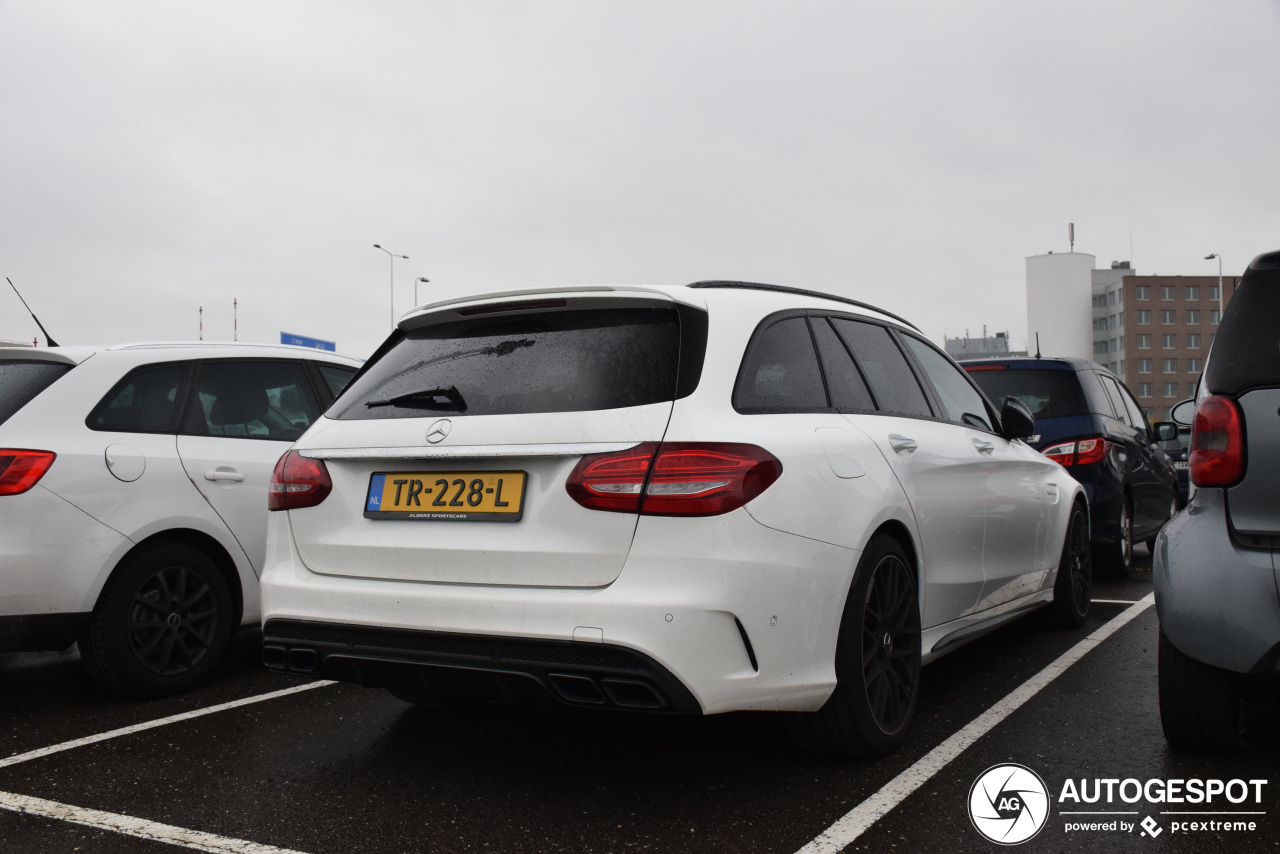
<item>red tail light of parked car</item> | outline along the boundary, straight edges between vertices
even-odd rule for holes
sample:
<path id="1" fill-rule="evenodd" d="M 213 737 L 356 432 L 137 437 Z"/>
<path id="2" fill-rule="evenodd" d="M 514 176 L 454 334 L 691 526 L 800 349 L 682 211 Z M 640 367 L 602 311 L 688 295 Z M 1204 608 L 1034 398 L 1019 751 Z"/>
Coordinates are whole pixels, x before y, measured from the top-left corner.
<path id="1" fill-rule="evenodd" d="M 1200 402 L 1196 410 L 1193 425 L 1189 469 L 1192 482 L 1198 487 L 1231 487 L 1243 478 L 1245 463 L 1243 425 L 1237 405 L 1227 397 L 1211 395 Z"/>
<path id="2" fill-rule="evenodd" d="M 782 472 L 781 463 L 770 453 L 754 445 L 731 443 L 688 443 L 667 442 L 642 444 L 625 451 L 583 457 L 566 482 L 566 490 L 581 506 L 600 510 L 671 516 L 709 516 L 727 513 L 748 503 L 776 481 Z"/>

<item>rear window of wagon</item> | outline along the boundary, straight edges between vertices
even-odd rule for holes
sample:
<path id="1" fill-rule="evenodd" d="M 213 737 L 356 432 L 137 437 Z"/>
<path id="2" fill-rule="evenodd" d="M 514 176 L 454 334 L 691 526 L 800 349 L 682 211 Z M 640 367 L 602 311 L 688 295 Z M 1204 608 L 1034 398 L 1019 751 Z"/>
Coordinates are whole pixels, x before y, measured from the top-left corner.
<path id="1" fill-rule="evenodd" d="M 24 360 L 2 360 L 0 364 L 0 425 L 21 409 L 42 391 L 71 369 L 71 365 L 53 362 Z"/>
<path id="2" fill-rule="evenodd" d="M 465 319 L 398 332 L 353 381 L 327 415 L 342 420 L 427 417 L 441 412 L 454 416 L 593 411 L 647 405 L 687 396 L 697 384 L 705 349 L 706 313 L 682 306 L 596 308 Z"/>

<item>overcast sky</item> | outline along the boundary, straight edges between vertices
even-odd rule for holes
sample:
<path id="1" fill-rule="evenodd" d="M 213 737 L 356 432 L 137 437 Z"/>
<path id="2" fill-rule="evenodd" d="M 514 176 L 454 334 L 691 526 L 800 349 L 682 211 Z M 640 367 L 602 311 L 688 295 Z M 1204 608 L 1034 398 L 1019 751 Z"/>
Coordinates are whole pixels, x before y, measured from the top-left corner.
<path id="1" fill-rule="evenodd" d="M 582 283 L 680 284 L 708 278 L 744 279 L 820 289 L 877 303 L 916 322 L 932 338 L 1007 329 L 1018 347 L 1025 339 L 1025 256 L 1067 250 L 1067 222 L 1076 223 L 1076 250 L 1096 255 L 1100 266 L 1131 258 L 1140 273 L 1217 274 L 1208 252 L 1222 252 L 1233 275 L 1256 253 L 1280 248 L 1280 1 L 1008 2 L 483 2 L 60 2 L 0 0 L 0 275 L 10 276 L 60 344 L 196 339 L 201 305 L 206 340 L 232 339 L 232 300 L 239 300 L 239 340 L 278 341 L 281 330 L 336 341 L 340 353 L 368 356 L 390 329 L 389 260 L 372 243 L 411 257 L 395 262 L 395 316 L 412 308 L 414 278 L 425 276 L 421 300 L 499 289 Z M 30 340 L 38 331 L 6 284 L 0 284 L 0 339 Z"/>

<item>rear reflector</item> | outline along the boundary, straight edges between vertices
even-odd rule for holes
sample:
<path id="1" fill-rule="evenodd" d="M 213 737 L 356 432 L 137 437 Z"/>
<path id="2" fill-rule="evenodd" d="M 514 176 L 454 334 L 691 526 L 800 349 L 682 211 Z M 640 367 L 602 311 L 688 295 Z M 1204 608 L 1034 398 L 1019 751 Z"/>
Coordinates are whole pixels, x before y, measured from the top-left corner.
<path id="1" fill-rule="evenodd" d="M 1245 469 L 1243 426 L 1237 406 L 1231 399 L 1212 394 L 1198 404 L 1193 422 L 1189 469 L 1190 480 L 1198 487 L 1228 487 L 1236 485 L 1243 477 Z"/>
<path id="2" fill-rule="evenodd" d="M 48 451 L 12 449 L 0 449 L 0 496 L 21 494 L 33 488 L 50 468 L 56 458 L 56 454 Z"/>
<path id="3" fill-rule="evenodd" d="M 299 509 L 319 505 L 332 491 L 332 482 L 323 461 L 306 458 L 291 449 L 279 459 L 273 471 L 268 492 L 268 509 L 273 511 Z"/>
<path id="4" fill-rule="evenodd" d="M 643 443 L 623 452 L 583 457 L 566 482 L 567 492 L 582 506 L 598 510 L 672 516 L 708 516 L 726 513 L 748 503 L 776 481 L 782 472 L 781 463 L 765 450 L 753 445 L 733 443 L 667 443 Z"/>

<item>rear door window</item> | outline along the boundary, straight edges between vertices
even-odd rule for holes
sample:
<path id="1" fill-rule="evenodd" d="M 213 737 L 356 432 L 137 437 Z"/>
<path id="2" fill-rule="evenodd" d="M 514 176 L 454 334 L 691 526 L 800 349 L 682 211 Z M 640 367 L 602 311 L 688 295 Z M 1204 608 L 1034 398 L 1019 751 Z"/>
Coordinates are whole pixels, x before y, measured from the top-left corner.
<path id="1" fill-rule="evenodd" d="M 682 382 L 681 313 L 674 307 L 599 308 L 472 318 L 409 330 L 370 362 L 329 411 L 337 419 L 374 419 L 429 416 L 437 412 L 455 415 L 489 415 L 592 411 L 641 406 L 675 399 L 678 393 L 688 393 L 697 382 Z M 703 352 L 686 352 L 686 361 L 700 371 Z"/>
<path id="2" fill-rule="evenodd" d="M 1142 419 L 1135 420 L 1132 413 L 1126 405 L 1125 396 L 1114 378 L 1105 375 L 1099 377 L 1115 409 L 1118 419 L 1133 427 L 1139 427 L 1142 423 Z"/>
<path id="3" fill-rule="evenodd" d="M 805 317 L 797 316 L 775 322 L 753 336 L 740 371 L 734 396 L 734 406 L 740 412 L 747 413 L 824 411 L 829 408 L 827 397 L 812 339 Z"/>
<path id="4" fill-rule="evenodd" d="M 201 364 L 195 387 L 195 397 L 181 431 L 184 435 L 292 441 L 301 436 L 319 414 L 319 409 L 302 363 L 287 361 L 209 361 Z"/>
<path id="5" fill-rule="evenodd" d="M 866 384 L 851 355 L 834 331 L 828 318 L 812 318 L 810 322 L 822 364 L 832 405 L 841 412 L 875 411 L 875 403 Z"/>
<path id="6" fill-rule="evenodd" d="M 180 391 L 188 370 L 188 363 L 180 362 L 140 367 L 128 373 L 94 408 L 86 422 L 90 429 L 103 431 L 149 433 L 173 433 Z"/>
<path id="7" fill-rule="evenodd" d="M 73 367 L 68 364 L 44 361 L 7 360 L 0 362 L 0 424 L 2 424 L 29 402 L 37 395 L 52 384 Z"/>
<path id="8" fill-rule="evenodd" d="M 839 335 L 857 361 L 880 410 L 888 413 L 920 417 L 931 417 L 932 413 L 927 398 L 905 356 L 893 339 L 889 330 L 880 325 L 833 317 L 832 322 Z"/>

